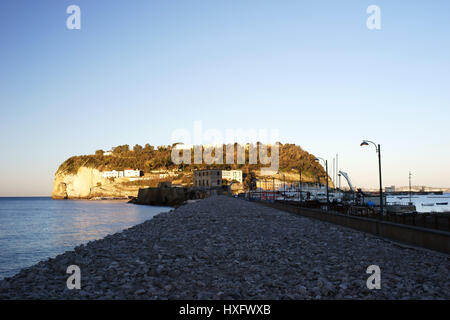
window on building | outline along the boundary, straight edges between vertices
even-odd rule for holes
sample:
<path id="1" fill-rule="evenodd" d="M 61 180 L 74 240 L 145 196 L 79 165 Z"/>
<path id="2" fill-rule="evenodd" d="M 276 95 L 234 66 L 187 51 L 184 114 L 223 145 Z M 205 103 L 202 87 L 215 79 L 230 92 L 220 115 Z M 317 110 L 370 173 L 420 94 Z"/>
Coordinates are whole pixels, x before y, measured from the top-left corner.
<path id="1" fill-rule="evenodd" d="M 217 180 L 217 184 L 220 185 L 220 180 Z"/>

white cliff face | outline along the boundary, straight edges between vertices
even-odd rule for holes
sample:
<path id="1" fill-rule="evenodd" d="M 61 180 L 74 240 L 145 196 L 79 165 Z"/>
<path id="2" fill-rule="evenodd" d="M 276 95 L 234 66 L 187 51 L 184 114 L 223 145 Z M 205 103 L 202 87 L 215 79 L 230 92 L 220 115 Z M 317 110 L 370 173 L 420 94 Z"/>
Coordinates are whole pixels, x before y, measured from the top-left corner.
<path id="1" fill-rule="evenodd" d="M 62 172 L 57 172 L 55 176 L 54 185 L 53 190 L 52 197 L 57 198 L 89 198 L 91 195 L 91 190 L 99 184 L 101 185 L 105 182 L 102 176 L 101 172 L 96 169 L 84 167 L 79 167 L 77 174 L 65 174 Z"/>
<path id="2" fill-rule="evenodd" d="M 125 186 L 119 182 L 123 179 L 113 179 L 103 178 L 101 172 L 97 169 L 85 167 L 79 167 L 77 174 L 68 174 L 58 171 L 55 176 L 52 198 L 57 199 L 86 199 L 98 197 L 120 197 L 137 196 L 139 188 L 138 186 Z"/>

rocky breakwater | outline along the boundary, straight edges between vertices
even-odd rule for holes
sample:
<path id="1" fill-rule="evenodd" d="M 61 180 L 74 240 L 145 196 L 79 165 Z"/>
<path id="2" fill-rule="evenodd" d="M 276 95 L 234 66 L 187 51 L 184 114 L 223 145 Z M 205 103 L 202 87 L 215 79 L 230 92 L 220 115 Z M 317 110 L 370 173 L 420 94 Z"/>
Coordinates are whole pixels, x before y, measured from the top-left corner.
<path id="1" fill-rule="evenodd" d="M 127 186 L 102 177 L 102 173 L 98 170 L 94 168 L 80 167 L 76 173 L 68 173 L 62 170 L 58 170 L 55 175 L 52 196 L 53 199 L 88 199 L 98 197 L 107 197 L 124 198 L 136 196 L 139 188 L 136 186 Z"/>
<path id="2" fill-rule="evenodd" d="M 450 256 L 424 250 L 403 247 L 374 236 L 324 222 L 296 216 L 257 204 L 223 196 L 215 196 L 182 206 L 175 210 L 160 214 L 142 224 L 99 240 L 77 247 L 73 250 L 23 270 L 13 277 L 0 281 L 0 299 L 231 299 L 450 299 L 450 283 L 448 275 L 450 264 Z M 72 264 L 79 265 L 81 272 L 81 289 L 68 290 L 66 286 L 66 268 Z M 369 290 L 365 284 L 369 275 L 366 271 L 369 265 L 378 265 L 381 270 L 381 289 Z"/>

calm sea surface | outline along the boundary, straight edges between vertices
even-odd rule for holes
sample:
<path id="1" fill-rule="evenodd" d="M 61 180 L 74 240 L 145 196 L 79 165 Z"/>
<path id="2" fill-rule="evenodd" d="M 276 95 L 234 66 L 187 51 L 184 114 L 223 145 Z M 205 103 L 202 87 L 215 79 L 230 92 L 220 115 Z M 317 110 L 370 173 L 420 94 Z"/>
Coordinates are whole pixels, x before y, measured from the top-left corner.
<path id="1" fill-rule="evenodd" d="M 171 210 L 167 207 L 143 206 L 114 201 L 52 200 L 48 198 L 0 198 L 0 279 L 14 275 L 21 269 L 32 265 L 40 261 L 72 249 L 79 244 L 88 242 L 122 230 L 140 223 L 151 218 L 158 213 Z"/>
<path id="2" fill-rule="evenodd" d="M 411 201 L 416 207 L 416 211 L 420 213 L 430 212 L 433 213 L 450 212 L 450 193 L 445 193 L 441 195 L 428 194 L 430 195 L 414 195 L 411 197 Z M 410 199 L 408 195 L 399 195 L 393 196 L 389 195 L 387 198 L 387 204 L 408 204 Z"/>

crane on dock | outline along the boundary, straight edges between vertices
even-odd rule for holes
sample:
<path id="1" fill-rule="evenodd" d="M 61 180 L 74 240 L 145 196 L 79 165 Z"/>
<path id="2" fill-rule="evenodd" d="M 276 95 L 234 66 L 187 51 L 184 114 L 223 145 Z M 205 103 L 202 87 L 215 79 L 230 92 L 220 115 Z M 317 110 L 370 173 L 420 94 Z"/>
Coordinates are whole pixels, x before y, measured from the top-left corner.
<path id="1" fill-rule="evenodd" d="M 355 191 L 349 177 L 347 173 L 342 171 L 339 171 L 339 175 L 340 173 L 346 180 L 348 184 L 351 191 L 354 192 L 355 192 Z"/>

